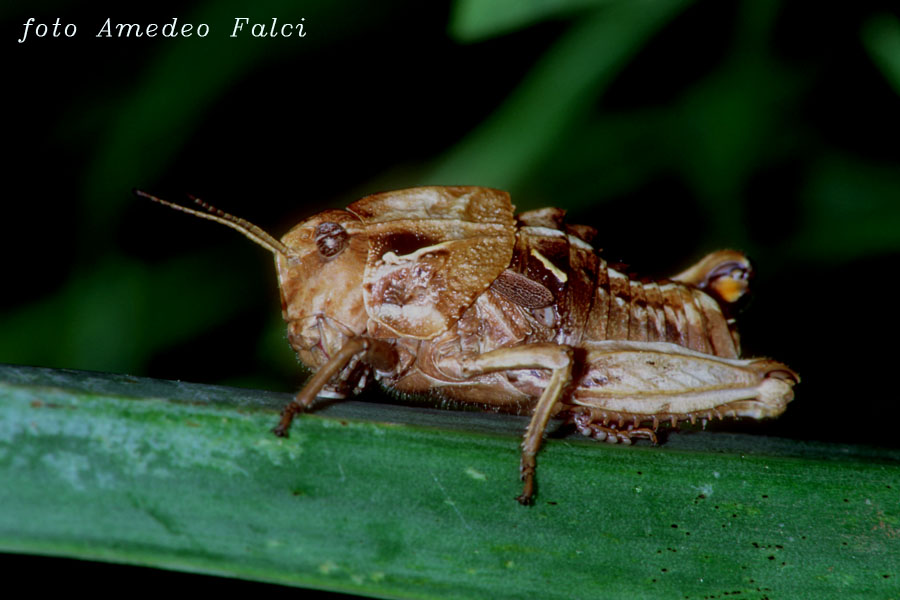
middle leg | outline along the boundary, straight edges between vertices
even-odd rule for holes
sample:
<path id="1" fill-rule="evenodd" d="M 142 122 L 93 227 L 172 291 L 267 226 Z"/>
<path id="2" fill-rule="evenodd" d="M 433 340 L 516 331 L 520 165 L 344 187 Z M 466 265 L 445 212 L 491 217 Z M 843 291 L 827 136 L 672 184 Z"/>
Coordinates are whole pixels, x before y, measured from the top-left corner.
<path id="1" fill-rule="evenodd" d="M 568 346 L 549 343 L 539 343 L 494 350 L 468 360 L 463 364 L 463 372 L 469 376 L 498 371 L 533 368 L 551 369 L 551 377 L 537 402 L 523 440 L 520 471 L 523 482 L 523 493 L 516 499 L 522 504 L 531 504 L 534 493 L 534 475 L 536 467 L 536 455 L 540 447 L 545 429 L 566 387 L 570 383 L 574 359 L 572 348 Z"/>

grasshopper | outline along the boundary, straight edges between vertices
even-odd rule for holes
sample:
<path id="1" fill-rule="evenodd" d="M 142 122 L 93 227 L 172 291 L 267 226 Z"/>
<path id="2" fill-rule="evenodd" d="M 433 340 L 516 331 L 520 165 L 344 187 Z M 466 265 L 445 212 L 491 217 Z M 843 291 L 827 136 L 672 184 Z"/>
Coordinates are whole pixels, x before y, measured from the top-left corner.
<path id="1" fill-rule="evenodd" d="M 531 416 L 521 447 L 522 505 L 531 503 L 535 494 L 536 457 L 550 418 L 561 418 L 594 439 L 623 444 L 642 437 L 656 444 L 660 425 L 728 417 L 777 417 L 791 400 L 798 375 L 784 364 L 765 358 L 742 359 L 731 308 L 747 291 L 752 268 L 745 255 L 731 249 L 713 252 L 688 269 L 664 281 L 638 281 L 608 265 L 589 243 L 597 232 L 589 226 L 564 224 L 562 208 L 546 208 L 515 215 L 508 193 L 488 188 L 431 186 L 376 194 L 361 199 L 342 210 L 326 210 L 295 226 L 279 240 L 252 224 L 195 199 L 203 210 L 191 209 L 137 191 L 157 203 L 232 227 L 274 254 L 288 339 L 300 361 L 316 372 L 285 409 L 273 433 L 287 437 L 294 415 L 311 409 L 318 397 L 345 398 L 362 390 L 372 380 L 404 394 L 423 394 Z"/>

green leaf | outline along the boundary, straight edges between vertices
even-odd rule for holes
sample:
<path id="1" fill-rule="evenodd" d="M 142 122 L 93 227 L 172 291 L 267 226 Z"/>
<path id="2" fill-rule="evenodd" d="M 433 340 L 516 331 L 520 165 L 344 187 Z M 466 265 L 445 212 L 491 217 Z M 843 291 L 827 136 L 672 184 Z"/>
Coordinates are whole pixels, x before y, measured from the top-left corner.
<path id="1" fill-rule="evenodd" d="M 900 252 L 900 174 L 894 164 L 863 163 L 856 158 L 838 155 L 825 155 L 812 168 L 807 188 L 803 192 L 802 226 L 796 235 L 789 250 L 792 255 L 803 258 L 841 262 L 879 254 Z"/>
<path id="2" fill-rule="evenodd" d="M 688 598 L 736 596 L 747 598 L 888 598 L 900 591 L 896 566 L 900 560 L 900 452 L 719 433 L 674 434 L 663 447 L 617 447 L 571 439 L 549 439 L 539 457 L 539 496 L 533 508 L 516 504 L 518 445 L 525 418 L 347 402 L 299 418 L 286 441 L 269 433 L 286 395 L 92 373 L 2 365 L 0 379 L 0 549 L 130 563 L 393 598 Z"/>
<path id="3" fill-rule="evenodd" d="M 36 363 L 48 366 L 67 366 L 127 371 L 142 369 L 155 352 L 185 340 L 233 316 L 250 304 L 251 297 L 244 293 L 246 283 L 240 279 L 217 277 L 224 265 L 241 265 L 248 259 L 246 253 L 212 249 L 151 266 L 122 258 L 101 261 L 73 276 L 55 295 L 15 309 L 0 317 L 0 360 Z"/>
<path id="4" fill-rule="evenodd" d="M 454 3 L 449 28 L 451 35 L 460 42 L 472 42 L 507 33 L 533 24 L 552 17 L 565 16 L 587 8 L 609 3 L 611 0 L 532 0 L 525 2 L 518 0 L 458 0 Z"/>
<path id="5" fill-rule="evenodd" d="M 876 65 L 880 68 L 884 76 L 898 94 L 900 94 L 900 19 L 888 14 L 884 14 L 872 18 L 863 26 L 862 35 L 864 44 Z"/>
<path id="6" fill-rule="evenodd" d="M 627 61 L 647 39 L 687 3 L 683 0 L 669 0 L 654 3 L 641 2 L 614 4 L 589 16 L 573 25 L 538 62 L 519 86 L 497 111 L 439 160 L 423 178 L 423 183 L 441 184 L 475 182 L 481 185 L 514 191 L 517 184 L 544 155 L 563 130 L 586 110 Z"/>

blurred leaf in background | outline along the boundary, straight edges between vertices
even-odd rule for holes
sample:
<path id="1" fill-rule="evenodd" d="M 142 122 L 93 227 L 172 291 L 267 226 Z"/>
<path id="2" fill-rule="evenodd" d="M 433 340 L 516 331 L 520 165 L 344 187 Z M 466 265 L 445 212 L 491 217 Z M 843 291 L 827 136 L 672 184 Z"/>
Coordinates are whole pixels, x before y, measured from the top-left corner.
<path id="1" fill-rule="evenodd" d="M 900 22 L 890 3 L 866 2 L 837 8 L 760 0 L 724 3 L 710 0 L 543 0 L 536 2 L 469 0 L 447 3 L 270 0 L 254 3 L 198 1 L 126 8 L 114 3 L 10 3 L 2 10 L 11 86 L 8 132 L 16 153 L 6 166 L 9 195 L 3 244 L 6 274 L 0 321 L 0 361 L 292 390 L 305 378 L 286 344 L 270 256 L 233 233 L 132 197 L 135 186 L 180 202 L 193 193 L 278 235 L 325 206 L 342 206 L 367 193 L 424 184 L 486 185 L 508 189 L 520 210 L 553 204 L 568 209 L 571 221 L 595 225 L 606 259 L 630 263 L 637 273 L 666 277 L 713 247 L 732 246 L 749 252 L 758 268 L 754 297 L 740 323 L 747 352 L 774 356 L 798 369 L 805 379 L 789 412 L 769 429 L 784 436 L 896 444 L 860 427 L 834 425 L 833 414 L 852 398 L 861 414 L 900 415 L 882 402 L 884 373 L 892 372 L 891 356 L 878 349 L 900 332 L 891 318 L 863 322 L 885 299 L 875 293 L 900 256 Z M 116 22 L 209 24 L 208 37 L 112 39 L 95 36 L 106 17 Z M 306 38 L 230 38 L 236 16 L 260 23 L 304 21 Z M 77 23 L 77 37 L 16 40 L 27 18 Z"/>
<path id="2" fill-rule="evenodd" d="M 886 13 L 880 13 L 869 17 L 865 22 L 861 33 L 866 48 L 875 63 L 881 70 L 885 78 L 892 86 L 896 93 L 900 94 L 900 19 L 893 15 Z"/>
<path id="3" fill-rule="evenodd" d="M 664 24 L 686 2 L 673 0 L 666 2 L 646 2 L 618 3 L 587 15 L 561 36 L 549 51 L 544 54 L 498 110 L 440 159 L 432 172 L 427 174 L 426 180 L 437 182 L 472 179 L 487 186 L 508 189 L 516 188 L 547 153 L 564 129 L 574 121 L 581 121 L 597 97 L 619 71 L 630 56 L 637 51 L 650 35 Z M 497 23 L 496 29 L 515 23 L 526 23 L 550 10 L 552 3 L 531 5 L 537 14 L 525 14 L 524 5 L 468 1 L 459 4 L 454 30 L 459 39 L 471 39 L 483 35 L 485 23 Z M 568 3 L 559 3 L 558 10 L 569 8 Z"/>

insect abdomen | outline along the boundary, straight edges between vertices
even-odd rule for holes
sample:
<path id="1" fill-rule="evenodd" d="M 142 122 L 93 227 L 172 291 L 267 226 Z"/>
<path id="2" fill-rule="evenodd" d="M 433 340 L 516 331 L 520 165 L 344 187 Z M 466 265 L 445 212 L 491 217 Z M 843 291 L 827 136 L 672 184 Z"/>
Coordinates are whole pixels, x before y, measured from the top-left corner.
<path id="1" fill-rule="evenodd" d="M 624 340 L 674 343 L 701 352 L 728 358 L 737 358 L 739 351 L 726 319 L 716 301 L 702 291 L 676 282 L 646 283 L 633 280 L 607 265 L 601 260 L 593 299 L 583 336 L 583 340 Z"/>
<path id="2" fill-rule="evenodd" d="M 537 225 L 520 226 L 511 268 L 549 289 L 555 299 L 555 323 L 547 322 L 546 341 L 575 345 L 583 341 L 624 340 L 674 343 L 701 352 L 727 358 L 739 357 L 739 346 L 719 303 L 703 291 L 691 285 L 672 281 L 654 282 L 638 281 L 608 265 L 586 241 L 545 221 Z"/>

